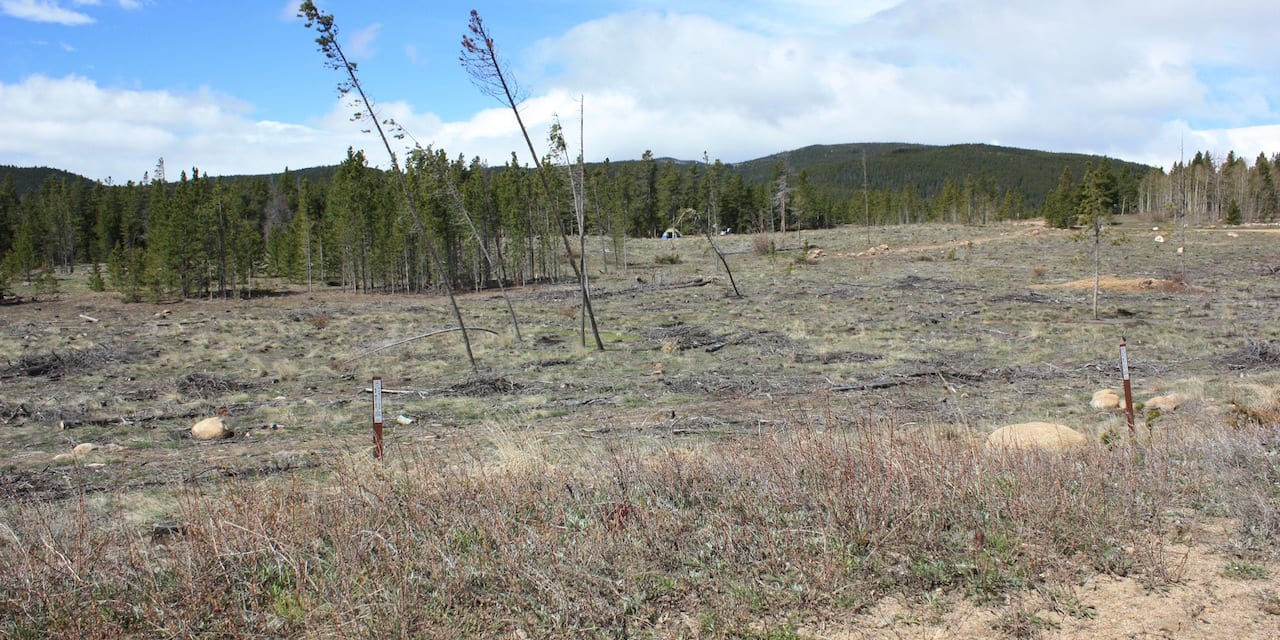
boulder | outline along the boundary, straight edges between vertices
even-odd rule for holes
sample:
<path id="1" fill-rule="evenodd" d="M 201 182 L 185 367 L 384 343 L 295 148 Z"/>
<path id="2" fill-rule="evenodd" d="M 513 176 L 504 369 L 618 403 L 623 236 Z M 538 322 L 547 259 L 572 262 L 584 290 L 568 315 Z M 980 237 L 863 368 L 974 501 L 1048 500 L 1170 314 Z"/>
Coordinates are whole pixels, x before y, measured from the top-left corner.
<path id="1" fill-rule="evenodd" d="M 989 448 L 1035 449 L 1050 451 L 1063 450 L 1085 446 L 1088 440 L 1084 435 L 1064 425 L 1044 422 L 1030 422 L 1004 426 L 988 436 L 986 443 Z"/>
<path id="2" fill-rule="evenodd" d="M 231 429 L 227 427 L 221 418 L 215 416 L 199 421 L 191 427 L 191 434 L 193 438 L 200 440 L 213 440 L 232 437 L 234 433 Z"/>
<path id="3" fill-rule="evenodd" d="M 1163 243 L 1166 241 L 1163 235 L 1157 235 L 1153 240 L 1157 243 Z"/>
<path id="4" fill-rule="evenodd" d="M 85 443 L 81 443 L 75 446 L 72 451 L 73 455 L 78 456 L 88 455 L 99 448 L 99 445 L 87 442 Z"/>
<path id="5" fill-rule="evenodd" d="M 1123 408 L 1124 404 L 1123 400 L 1115 390 L 1109 389 L 1103 389 L 1094 393 L 1089 406 L 1099 410 L 1111 410 Z"/>
<path id="6" fill-rule="evenodd" d="M 1152 397 L 1143 404 L 1144 409 L 1150 410 L 1154 409 L 1163 412 L 1170 412 L 1176 410 L 1185 400 L 1184 396 L 1174 393 L 1165 395 Z"/>

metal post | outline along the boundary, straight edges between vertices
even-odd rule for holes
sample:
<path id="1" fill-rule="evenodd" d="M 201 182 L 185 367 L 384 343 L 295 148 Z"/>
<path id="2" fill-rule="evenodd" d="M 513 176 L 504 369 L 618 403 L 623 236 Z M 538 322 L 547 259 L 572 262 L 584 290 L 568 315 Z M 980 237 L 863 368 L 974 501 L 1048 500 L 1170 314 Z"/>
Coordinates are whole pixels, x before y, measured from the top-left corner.
<path id="1" fill-rule="evenodd" d="M 1135 423 L 1134 408 L 1131 385 L 1130 375 L 1127 358 L 1126 339 L 1122 336 L 1122 341 L 1120 345 L 1120 354 L 1124 396 L 1127 424 L 1131 437 L 1135 434 Z"/>
<path id="2" fill-rule="evenodd" d="M 381 377 L 374 377 L 372 380 L 373 396 L 373 455 L 375 459 L 381 460 L 383 456 L 383 418 L 382 395 L 382 381 Z"/>

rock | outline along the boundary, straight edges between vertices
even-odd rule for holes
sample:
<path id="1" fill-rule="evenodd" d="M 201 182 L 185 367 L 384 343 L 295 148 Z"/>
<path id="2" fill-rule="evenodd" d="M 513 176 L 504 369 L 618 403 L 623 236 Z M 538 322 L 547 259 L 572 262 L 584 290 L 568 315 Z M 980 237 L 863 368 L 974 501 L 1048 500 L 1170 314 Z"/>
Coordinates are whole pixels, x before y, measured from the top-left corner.
<path id="1" fill-rule="evenodd" d="M 1123 400 L 1116 391 L 1109 389 L 1102 389 L 1094 393 L 1089 406 L 1099 410 L 1111 410 L 1123 408 L 1124 404 Z"/>
<path id="2" fill-rule="evenodd" d="M 1039 449 L 1049 451 L 1063 450 L 1085 446 L 1088 440 L 1084 435 L 1064 425 L 1044 422 L 1029 422 L 1005 426 L 992 433 L 987 439 L 986 444 L 990 448 Z"/>
<path id="3" fill-rule="evenodd" d="M 83 455 L 87 455 L 99 448 L 99 445 L 93 443 L 89 443 L 82 443 L 75 446 L 72 451 L 73 455 L 79 456 Z"/>
<path id="4" fill-rule="evenodd" d="M 73 453 L 62 453 L 54 456 L 52 460 L 54 462 L 61 462 L 69 460 L 74 460 L 77 456 Z"/>
<path id="5" fill-rule="evenodd" d="M 1157 243 L 1165 243 L 1165 239 L 1163 235 L 1158 235 L 1154 237 L 1154 241 Z"/>
<path id="6" fill-rule="evenodd" d="M 1152 397 L 1143 404 L 1144 409 L 1150 410 L 1154 409 L 1164 412 L 1170 412 L 1176 410 L 1186 399 L 1178 393 Z"/>
<path id="7" fill-rule="evenodd" d="M 199 440 L 212 440 L 232 437 L 235 433 L 228 428 L 220 417 L 211 417 L 200 421 L 193 425 L 191 429 L 192 437 Z"/>

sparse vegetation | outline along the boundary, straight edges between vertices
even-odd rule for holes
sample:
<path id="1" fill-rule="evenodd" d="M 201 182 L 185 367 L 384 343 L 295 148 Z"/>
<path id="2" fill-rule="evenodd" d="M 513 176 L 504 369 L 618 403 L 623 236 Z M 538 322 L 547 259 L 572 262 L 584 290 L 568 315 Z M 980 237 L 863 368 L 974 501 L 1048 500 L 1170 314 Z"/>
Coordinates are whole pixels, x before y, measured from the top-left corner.
<path id="1" fill-rule="evenodd" d="M 685 252 L 679 265 L 656 266 L 669 242 L 632 240 L 627 264 L 593 279 L 609 350 L 581 348 L 576 283 L 518 287 L 510 292 L 529 312 L 527 341 L 477 332 L 478 375 L 467 372 L 459 344 L 430 338 L 381 348 L 452 318 L 444 298 L 361 295 L 323 287 L 250 300 L 126 306 L 115 294 L 90 292 L 84 277 L 64 278 L 54 301 L 8 307 L 0 336 L 0 565 L 0 636 L 372 636 L 748 638 L 831 637 L 824 629 L 871 627 L 886 619 L 948 637 L 956 617 L 984 611 L 983 634 L 1044 638 L 1101 623 L 1118 607 L 1082 586 L 1129 579 L 1156 594 L 1214 577 L 1238 584 L 1252 610 L 1273 606 L 1280 513 L 1275 504 L 1280 359 L 1270 358 L 1278 334 L 1268 302 L 1280 285 L 1207 252 L 1194 289 L 1116 288 L 1106 299 L 1140 315 L 1107 314 L 1092 324 L 1087 295 L 1052 277 L 1076 250 L 1067 233 L 1011 223 L 984 233 L 943 225 L 878 229 L 890 250 L 861 258 L 862 229 L 805 233 L 826 255 L 802 268 L 753 253 L 751 235 L 718 236 L 753 295 L 745 301 L 703 284 L 720 272 L 712 252 Z M 1121 417 L 1089 408 L 1089 395 L 1119 378 L 1114 345 L 1126 334 L 1139 404 L 1158 392 L 1193 390 L 1189 401 L 1130 435 Z M 1045 417 L 1073 426 L 1090 444 L 1067 453 L 989 449 L 982 440 L 995 426 Z M 387 390 L 386 464 L 369 458 L 369 379 L 378 374 Z M 1280 262 L 1268 237 L 1229 240 L 1223 231 L 1198 241 L 1205 251 Z M 224 416 L 237 437 L 202 445 L 186 436 L 191 422 L 208 415 Z M 467 299 L 476 328 L 503 322 L 505 311 L 482 292 Z M 917 256 L 943 254 L 964 230 L 967 260 L 920 262 Z M 117 448 L 52 461 L 79 443 L 114 444 Z M 1185 565 L 1191 547 L 1213 555 L 1201 576 Z M 1142 243 L 1134 261 L 1159 264 L 1158 248 Z M 587 249 L 587 267 L 599 274 L 601 253 Z"/>
<path id="2" fill-rule="evenodd" d="M 1243 580 L 1261 580 L 1267 578 L 1269 573 L 1266 567 L 1252 562 L 1240 560 L 1234 560 L 1229 562 L 1224 566 L 1223 571 L 1224 575 L 1233 578 Z"/>

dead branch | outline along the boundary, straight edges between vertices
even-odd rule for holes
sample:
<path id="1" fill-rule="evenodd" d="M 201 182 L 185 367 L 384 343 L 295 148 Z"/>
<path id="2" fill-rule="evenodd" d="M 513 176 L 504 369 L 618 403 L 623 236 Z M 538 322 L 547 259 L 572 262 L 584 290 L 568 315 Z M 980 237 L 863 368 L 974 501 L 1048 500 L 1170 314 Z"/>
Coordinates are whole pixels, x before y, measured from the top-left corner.
<path id="1" fill-rule="evenodd" d="M 354 355 L 339 361 L 342 364 L 346 364 L 361 357 L 382 351 L 386 349 L 420 339 L 450 332 L 461 331 L 460 327 L 449 328 L 437 330 L 403 339 L 369 350 Z M 483 331 L 494 335 L 498 335 L 495 331 L 483 328 L 469 327 L 467 331 Z"/>

